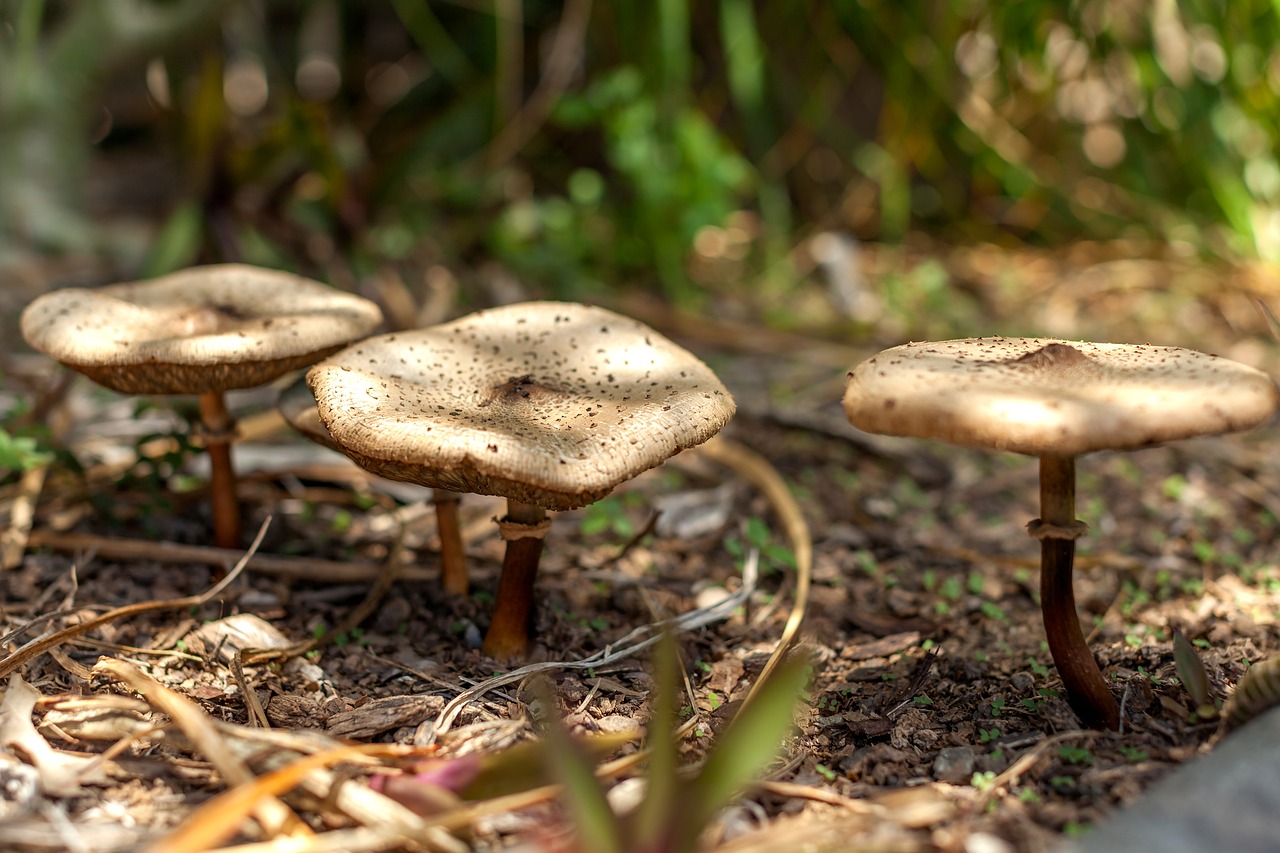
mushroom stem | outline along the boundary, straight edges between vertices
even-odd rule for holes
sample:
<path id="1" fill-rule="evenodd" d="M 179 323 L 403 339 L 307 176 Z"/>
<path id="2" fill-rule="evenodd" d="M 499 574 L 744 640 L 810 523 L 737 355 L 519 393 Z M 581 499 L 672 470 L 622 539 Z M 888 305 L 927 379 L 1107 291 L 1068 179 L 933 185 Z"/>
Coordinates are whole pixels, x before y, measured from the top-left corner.
<path id="1" fill-rule="evenodd" d="M 508 515 L 500 521 L 500 528 L 507 545 L 491 622 L 482 647 L 485 654 L 500 660 L 518 659 L 527 656 L 532 630 L 534 610 L 534 586 L 544 538 L 549 525 L 544 508 L 508 499 Z"/>
<path id="2" fill-rule="evenodd" d="M 1119 730 L 1119 708 L 1084 638 L 1076 611 L 1072 581 L 1075 539 L 1084 532 L 1084 526 L 1075 519 L 1075 460 L 1073 456 L 1040 456 L 1040 490 L 1041 518 L 1029 526 L 1030 533 L 1041 540 L 1041 607 L 1050 651 L 1065 687 L 1069 704 L 1087 726 Z"/>
<path id="3" fill-rule="evenodd" d="M 234 423 L 227 409 L 223 391 L 210 391 L 200 395 L 200 410 L 205 433 L 203 438 L 211 466 L 211 495 L 215 546 L 223 548 L 239 548 L 241 544 L 241 520 L 236 495 L 236 479 L 232 465 L 230 445 L 234 437 Z"/>
<path id="4" fill-rule="evenodd" d="M 442 586 L 447 593 L 457 595 L 466 595 L 468 591 L 468 575 L 459 522 L 459 505 L 461 497 L 458 493 L 440 489 L 433 489 L 432 502 L 435 507 L 440 546 L 442 573 Z"/>

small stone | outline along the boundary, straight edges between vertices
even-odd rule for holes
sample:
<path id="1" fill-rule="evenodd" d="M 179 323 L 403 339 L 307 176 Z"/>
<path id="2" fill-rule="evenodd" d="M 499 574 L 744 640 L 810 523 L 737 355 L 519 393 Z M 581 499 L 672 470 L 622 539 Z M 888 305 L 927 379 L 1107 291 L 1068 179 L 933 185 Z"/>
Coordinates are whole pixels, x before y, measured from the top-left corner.
<path id="1" fill-rule="evenodd" d="M 614 714 L 602 717 L 594 722 L 599 731 L 606 733 L 623 733 L 638 732 L 641 727 L 635 719 L 627 716 Z"/>
<path id="2" fill-rule="evenodd" d="M 715 585 L 709 585 L 696 592 L 695 605 L 697 609 L 703 610 L 712 608 L 729 598 L 731 594 L 728 590 L 721 586 Z"/>
<path id="3" fill-rule="evenodd" d="M 373 626 L 378 632 L 389 635 L 394 635 L 400 630 L 402 625 L 407 624 L 412 616 L 412 606 L 407 598 L 398 596 L 387 598 L 374 616 Z"/>
<path id="4" fill-rule="evenodd" d="M 964 853 L 1013 853 L 1014 849 L 1007 841 L 993 834 L 984 832 L 973 832 L 964 841 Z"/>
<path id="5" fill-rule="evenodd" d="M 968 782 L 972 777 L 974 771 L 975 757 L 973 749 L 967 746 L 946 747 L 939 751 L 932 768 L 935 779 L 942 781 L 954 783 Z"/>
<path id="6" fill-rule="evenodd" d="M 606 794 L 606 798 L 614 814 L 619 816 L 631 813 L 642 803 L 647 789 L 647 780 L 642 777 L 631 777 L 620 782 L 609 790 Z"/>
<path id="7" fill-rule="evenodd" d="M 467 648 L 472 649 L 477 649 L 481 647 L 483 643 L 483 638 L 479 629 L 476 624 L 468 620 L 465 625 L 463 633 L 463 641 Z"/>

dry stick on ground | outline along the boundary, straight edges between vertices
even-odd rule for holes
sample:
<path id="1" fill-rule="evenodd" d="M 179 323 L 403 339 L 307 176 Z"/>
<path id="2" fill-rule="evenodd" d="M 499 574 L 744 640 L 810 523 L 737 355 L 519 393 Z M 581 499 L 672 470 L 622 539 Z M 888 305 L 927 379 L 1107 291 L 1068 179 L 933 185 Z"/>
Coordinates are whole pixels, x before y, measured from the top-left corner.
<path id="1" fill-rule="evenodd" d="M 359 757 L 373 755 L 392 757 L 402 757 L 412 751 L 395 745 L 381 744 L 361 744 L 340 746 L 300 758 L 263 776 L 247 780 L 202 805 L 179 828 L 148 848 L 149 853 L 177 850 L 188 851 L 208 849 L 225 841 L 248 815 L 263 803 L 268 802 L 299 786 L 313 770 L 327 767 Z M 427 839 L 428 849 L 466 853 L 467 845 L 438 830 Z M 379 827 L 373 838 L 404 840 L 403 827 Z M 300 849 L 311 849 L 310 844 Z"/>
<path id="2" fill-rule="evenodd" d="M 103 557 L 126 560 L 137 559 L 174 563 L 188 563 L 215 566 L 225 566 L 234 563 L 243 553 L 232 549 L 185 545 L 169 542 L 108 538 L 85 534 L 68 534 L 42 529 L 31 532 L 29 547 L 44 547 L 61 551 L 82 551 L 93 550 Z M 383 567 L 374 563 L 338 561 L 264 554 L 255 556 L 250 571 L 266 575 L 331 583 L 349 583 L 374 580 L 382 573 Z M 437 572 L 407 566 L 402 570 L 401 579 L 419 581 L 437 577 Z"/>
<path id="3" fill-rule="evenodd" d="M 202 605 L 223 591 L 243 570 L 255 553 L 263 538 L 271 521 L 269 516 L 263 523 L 249 548 L 229 573 L 213 587 L 201 594 L 177 599 L 143 602 L 116 608 L 84 622 L 32 640 L 8 656 L 0 660 L 0 678 L 6 677 L 14 671 L 42 653 L 99 626 L 147 612 L 170 609 L 181 609 Z"/>

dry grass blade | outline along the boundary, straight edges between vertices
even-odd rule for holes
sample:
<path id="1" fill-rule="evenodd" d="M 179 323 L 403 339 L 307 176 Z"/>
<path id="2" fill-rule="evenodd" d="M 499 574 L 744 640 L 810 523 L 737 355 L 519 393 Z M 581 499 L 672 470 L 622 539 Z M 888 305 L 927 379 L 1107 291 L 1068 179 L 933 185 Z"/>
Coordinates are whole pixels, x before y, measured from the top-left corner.
<path id="1" fill-rule="evenodd" d="M 197 810 L 176 830 L 147 848 L 147 853 L 161 853 L 165 851 L 183 851 L 189 853 L 214 847 L 229 838 L 248 816 L 285 793 L 295 788 L 314 770 L 330 766 L 356 757 L 369 755 L 400 756 L 406 751 L 391 745 L 365 744 L 338 747 L 309 755 L 258 778 L 250 778 L 206 803 Z M 292 841 L 288 849 L 308 849 L 309 838 Z M 392 831 L 374 837 L 397 838 L 398 834 Z"/>
<path id="2" fill-rule="evenodd" d="M 173 610 L 202 605 L 223 591 L 244 569 L 257 550 L 271 521 L 269 516 L 263 523 L 249 548 L 229 573 L 220 582 L 203 593 L 178 599 L 144 602 L 116 608 L 84 622 L 32 640 L 8 656 L 0 660 L 0 678 L 5 677 L 39 655 L 99 626 L 143 613 L 159 610 Z"/>
<path id="3" fill-rule="evenodd" d="M 113 658 L 103 658 L 93 668 L 94 674 L 103 675 L 123 683 L 141 696 L 154 708 L 166 714 L 190 741 L 196 750 L 215 766 L 221 775 L 230 783 L 241 786 L 255 778 L 247 765 L 236 756 L 211 718 L 193 702 L 175 692 L 128 663 Z M 266 831 L 270 834 L 280 831 L 310 831 L 285 805 L 277 800 L 258 801 L 254 811 Z"/>
<path id="4" fill-rule="evenodd" d="M 355 850 L 364 853 L 386 849 L 404 847 L 404 839 L 398 835 L 375 829 L 361 827 L 320 833 L 302 838 L 278 838 L 270 841 L 220 848 L 225 853 L 350 853 Z"/>
<path id="5" fill-rule="evenodd" d="M 806 611 L 811 583 L 813 556 L 813 544 L 811 532 L 802 510 L 779 473 L 763 456 L 736 442 L 717 436 L 697 448 L 703 454 L 738 473 L 762 491 L 773 507 L 792 545 L 796 567 L 796 584 L 792 608 L 778 644 L 757 679 L 745 701 L 749 703 L 756 694 L 758 688 L 778 666 L 794 643 Z"/>

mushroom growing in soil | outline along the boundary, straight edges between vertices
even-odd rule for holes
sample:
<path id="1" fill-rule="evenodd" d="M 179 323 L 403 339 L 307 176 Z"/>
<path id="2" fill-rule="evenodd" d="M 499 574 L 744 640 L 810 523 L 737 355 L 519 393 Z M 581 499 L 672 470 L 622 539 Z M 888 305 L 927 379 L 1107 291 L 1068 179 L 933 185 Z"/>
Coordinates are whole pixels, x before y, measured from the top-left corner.
<path id="1" fill-rule="evenodd" d="M 111 285 L 93 289 L 68 288 L 47 293 L 30 303 L 21 316 L 21 331 L 29 345 L 112 390 L 128 394 L 199 394 L 205 444 L 210 458 L 215 543 L 221 547 L 240 548 L 240 522 L 230 450 L 235 427 L 226 407 L 224 392 L 264 384 L 288 372 L 309 365 L 372 331 L 381 321 L 381 312 L 373 302 L 295 275 L 236 263 L 192 268 L 152 280 Z"/>
<path id="2" fill-rule="evenodd" d="M 643 324 L 604 309 L 571 303 L 530 302 L 486 310 L 437 327 L 373 337 L 333 356 L 309 370 L 308 380 L 329 433 L 351 459 L 372 473 L 442 489 L 507 497 L 508 512 L 499 525 L 507 546 L 492 619 L 483 651 L 499 660 L 526 656 L 532 627 L 534 583 L 543 540 L 550 523 L 545 511 L 577 509 L 604 497 L 619 484 L 714 435 L 734 412 L 733 400 L 712 371 L 696 357 Z"/>
<path id="3" fill-rule="evenodd" d="M 440 546 L 442 588 L 450 594 L 464 595 L 468 592 L 469 582 L 460 526 L 459 505 L 461 496 L 456 492 L 435 488 L 431 492 L 431 501 L 435 509 Z M 278 398 L 277 407 L 283 417 L 296 431 L 314 442 L 340 453 L 343 449 L 332 437 L 320 418 L 315 398 L 303 375 L 282 390 Z"/>
<path id="4" fill-rule="evenodd" d="M 1131 450 L 1173 440 L 1253 428 L 1272 415 L 1280 400 L 1274 380 L 1256 369 L 1225 359 L 1175 347 L 996 337 L 908 344 L 881 352 L 850 372 L 843 404 L 850 422 L 868 432 L 940 440 L 963 446 L 1012 451 L 1040 458 L 1040 517 L 1028 524 L 1029 534 L 1041 541 L 1041 605 L 1049 646 L 1074 711 L 1091 727 L 1119 728 L 1119 708 L 1083 638 L 1075 606 L 1071 577 L 1075 542 L 1087 529 L 1075 516 L 1075 456 L 1098 450 Z"/>

